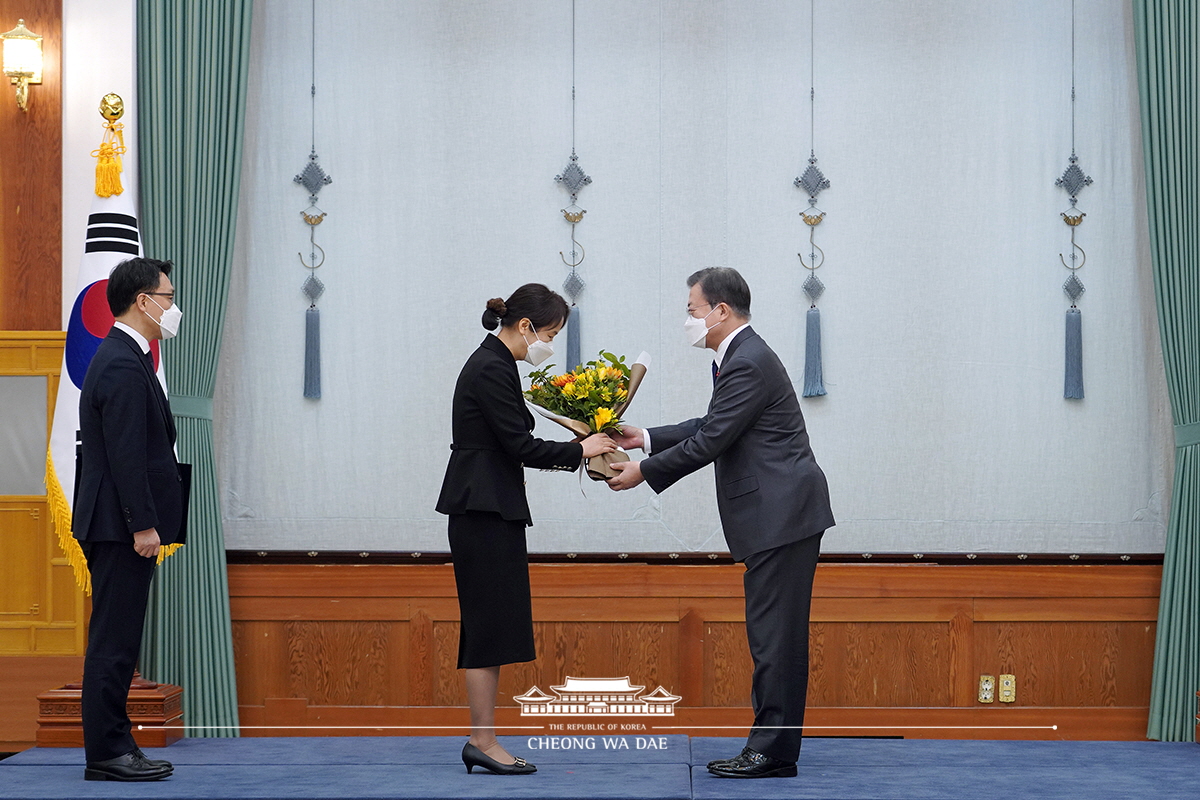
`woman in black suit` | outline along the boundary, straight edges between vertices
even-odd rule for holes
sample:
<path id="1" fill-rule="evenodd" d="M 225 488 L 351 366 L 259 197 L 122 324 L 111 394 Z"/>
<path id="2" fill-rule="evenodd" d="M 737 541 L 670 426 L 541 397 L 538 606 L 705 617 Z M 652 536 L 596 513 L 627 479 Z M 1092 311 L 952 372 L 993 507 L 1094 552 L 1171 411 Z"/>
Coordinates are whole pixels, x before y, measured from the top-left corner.
<path id="1" fill-rule="evenodd" d="M 524 360 L 536 367 L 554 352 L 551 344 L 570 312 L 564 298 L 541 284 L 525 284 L 506 300 L 490 299 L 481 322 L 486 329 L 500 331 L 487 337 L 462 368 L 453 396 L 451 453 L 436 511 L 449 515 L 448 530 L 461 616 L 458 667 L 465 670 L 472 734 L 461 755 L 469 773 L 475 765 L 503 775 L 535 773 L 536 767 L 507 753 L 494 736 L 494 711 L 501 665 L 535 660 L 525 527 L 532 524 L 524 489 L 523 467 L 574 471 L 583 459 L 615 450 L 615 443 L 604 434 L 595 434 L 579 442 L 547 441 L 533 437 L 534 418 L 524 404 L 516 360 Z"/>

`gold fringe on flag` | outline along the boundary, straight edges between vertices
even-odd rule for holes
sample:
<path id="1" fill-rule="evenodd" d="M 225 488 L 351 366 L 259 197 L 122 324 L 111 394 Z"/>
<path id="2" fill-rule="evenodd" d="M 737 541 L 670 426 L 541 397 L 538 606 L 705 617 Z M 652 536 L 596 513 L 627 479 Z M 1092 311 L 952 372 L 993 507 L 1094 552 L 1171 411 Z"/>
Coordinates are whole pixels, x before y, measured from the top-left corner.
<path id="1" fill-rule="evenodd" d="M 47 454 L 46 477 L 47 495 L 51 519 L 60 548 L 72 569 L 77 584 L 86 595 L 91 595 L 91 586 L 90 575 L 84 554 L 79 543 L 72 535 L 72 513 L 56 473 L 51 452 L 48 448 Z M 165 559 L 176 552 L 184 544 L 176 543 L 162 546 L 157 557 L 157 564 L 161 564 Z"/>
<path id="2" fill-rule="evenodd" d="M 60 548 L 72 569 L 77 583 L 86 595 L 91 595 L 90 573 L 87 567 L 86 560 L 78 541 L 73 537 L 71 529 L 72 518 L 71 509 L 56 473 L 51 450 L 47 450 L 46 478 L 47 494 L 50 515 Z"/>

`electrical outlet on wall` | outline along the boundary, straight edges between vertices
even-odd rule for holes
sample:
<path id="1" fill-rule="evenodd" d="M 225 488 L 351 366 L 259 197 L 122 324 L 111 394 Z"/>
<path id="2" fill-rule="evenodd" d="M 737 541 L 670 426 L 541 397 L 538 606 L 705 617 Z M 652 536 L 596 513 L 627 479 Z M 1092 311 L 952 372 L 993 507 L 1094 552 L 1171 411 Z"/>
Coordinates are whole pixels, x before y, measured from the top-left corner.
<path id="1" fill-rule="evenodd" d="M 1003 674 L 999 676 L 998 699 L 1000 703 L 1015 703 L 1016 698 L 1015 683 L 1015 675 L 1009 674 Z"/>
<path id="2" fill-rule="evenodd" d="M 978 702 L 983 703 L 992 703 L 995 698 L 995 677 L 991 675 L 981 675 L 979 679 Z"/>

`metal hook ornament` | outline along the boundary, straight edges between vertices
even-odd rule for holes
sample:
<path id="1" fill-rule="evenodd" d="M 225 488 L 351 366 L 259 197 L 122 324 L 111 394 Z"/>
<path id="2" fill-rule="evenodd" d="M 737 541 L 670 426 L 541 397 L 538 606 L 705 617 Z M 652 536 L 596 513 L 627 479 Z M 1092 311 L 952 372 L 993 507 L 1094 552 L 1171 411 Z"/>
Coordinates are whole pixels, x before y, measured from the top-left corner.
<path id="1" fill-rule="evenodd" d="M 575 225 L 572 223 L 572 232 L 571 236 L 573 247 L 571 254 L 572 259 L 576 258 L 577 253 L 574 248 L 578 248 L 578 260 L 574 261 L 568 261 L 563 251 L 560 251 L 560 257 L 567 266 L 573 269 L 579 266 L 586 256 L 585 250 L 581 244 L 575 238 Z"/>
<path id="2" fill-rule="evenodd" d="M 1079 250 L 1078 255 L 1072 251 L 1071 256 L 1071 264 L 1068 264 L 1062 253 L 1060 253 L 1060 260 L 1065 267 L 1073 271 L 1080 269 L 1086 262 L 1086 253 L 1083 248 L 1075 242 L 1075 228 L 1079 223 L 1077 222 L 1073 223 L 1068 219 L 1064 213 L 1068 225 L 1071 225 L 1071 245 L 1074 250 Z M 1083 214 L 1081 214 L 1079 220 L 1081 223 Z M 1078 258 L 1078 264 L 1075 263 Z"/>
<path id="3" fill-rule="evenodd" d="M 809 256 L 811 263 L 806 263 L 804 253 L 797 254 L 800 259 L 803 266 L 810 271 L 814 271 L 823 265 L 825 257 L 822 249 L 816 245 L 813 239 L 814 228 L 810 226 L 810 252 Z"/>
<path id="4" fill-rule="evenodd" d="M 310 258 L 317 263 L 310 264 L 306 262 L 302 253 L 298 253 L 298 257 L 303 265 L 310 270 L 314 270 L 323 265 L 325 258 L 325 251 L 312 240 L 311 247 L 320 252 L 320 261 L 316 262 L 316 253 L 310 250 Z"/>

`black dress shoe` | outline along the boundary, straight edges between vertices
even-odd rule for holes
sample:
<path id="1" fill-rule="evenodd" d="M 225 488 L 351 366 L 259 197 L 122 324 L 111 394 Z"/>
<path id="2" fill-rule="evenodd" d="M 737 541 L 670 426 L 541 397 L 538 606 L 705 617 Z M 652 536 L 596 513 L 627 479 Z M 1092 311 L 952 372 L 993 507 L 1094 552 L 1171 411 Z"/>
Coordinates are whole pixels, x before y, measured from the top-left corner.
<path id="1" fill-rule="evenodd" d="M 174 769 L 170 766 L 157 766 L 151 763 L 141 754 L 139 749 L 121 756 L 103 761 L 88 761 L 85 770 L 85 780 L 99 781 L 103 780 L 124 781 L 154 781 L 170 776 Z"/>
<path id="2" fill-rule="evenodd" d="M 798 774 L 796 764 L 779 760 L 746 747 L 741 755 L 727 762 L 721 762 L 708 768 L 711 773 L 719 777 L 741 778 L 794 777 Z"/>
<path id="3" fill-rule="evenodd" d="M 535 766 L 518 757 L 513 764 L 504 764 L 493 759 L 469 742 L 464 745 L 462 752 L 462 759 L 469 775 L 472 771 L 473 767 L 478 766 L 500 775 L 508 775 L 531 774 L 537 771 Z"/>
<path id="4" fill-rule="evenodd" d="M 726 759 L 719 759 L 708 762 L 707 767 L 710 768 L 722 764 L 726 764 L 735 761 L 748 752 L 751 749 L 748 747 L 744 747 L 740 754 L 734 757 Z"/>
<path id="5" fill-rule="evenodd" d="M 153 766 L 173 769 L 172 763 L 166 760 L 158 759 L 151 759 L 144 754 L 138 747 L 133 752 L 144 759 L 149 764 Z"/>

